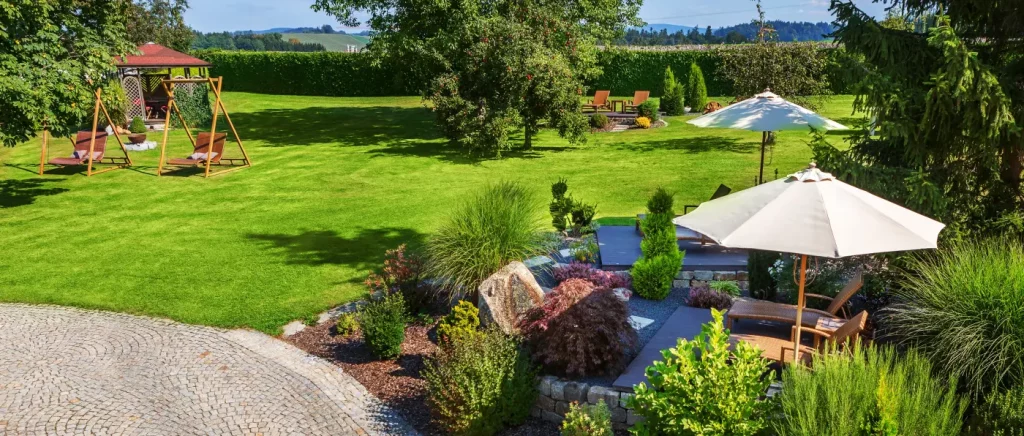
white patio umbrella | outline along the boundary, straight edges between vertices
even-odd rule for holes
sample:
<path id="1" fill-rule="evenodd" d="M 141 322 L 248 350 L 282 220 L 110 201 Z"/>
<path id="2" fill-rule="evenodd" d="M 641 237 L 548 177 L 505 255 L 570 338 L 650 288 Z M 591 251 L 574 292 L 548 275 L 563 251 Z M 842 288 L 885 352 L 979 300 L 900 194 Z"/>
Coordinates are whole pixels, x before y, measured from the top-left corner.
<path id="1" fill-rule="evenodd" d="M 936 248 L 938 235 L 945 225 L 838 180 L 812 165 L 808 168 L 782 179 L 763 184 L 703 203 L 691 213 L 674 219 L 674 223 L 705 235 L 724 247 L 767 250 L 801 255 L 796 325 L 801 326 L 808 256 L 835 258 L 874 253 Z M 796 329 L 794 357 L 797 362 L 801 329 Z"/>
<path id="2" fill-rule="evenodd" d="M 847 127 L 784 99 L 766 89 L 763 93 L 711 113 L 689 120 L 688 123 L 699 127 L 739 129 L 762 132 L 761 156 L 758 183 L 763 183 L 764 155 L 769 132 L 789 130 L 807 130 L 812 128 L 818 130 L 843 130 Z"/>

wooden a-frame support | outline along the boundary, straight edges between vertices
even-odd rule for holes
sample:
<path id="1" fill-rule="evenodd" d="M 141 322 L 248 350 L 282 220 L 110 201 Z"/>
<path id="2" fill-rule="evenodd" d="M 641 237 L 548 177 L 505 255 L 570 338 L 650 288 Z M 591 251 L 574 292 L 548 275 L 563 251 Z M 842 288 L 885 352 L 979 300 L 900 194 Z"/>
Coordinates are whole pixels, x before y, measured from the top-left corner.
<path id="1" fill-rule="evenodd" d="M 93 117 L 86 176 L 90 177 L 95 174 L 100 174 L 109 171 L 129 166 L 133 164 L 124 143 L 120 137 L 116 130 L 116 125 L 113 121 L 101 99 L 102 89 L 98 87 L 95 91 L 95 101 Z M 122 164 L 115 161 L 123 158 L 105 157 L 103 159 L 110 159 L 112 167 L 97 171 L 93 171 L 93 167 L 94 163 L 103 164 L 102 159 L 98 162 L 94 162 L 93 158 L 100 111 L 102 112 L 108 123 L 114 131 L 114 135 L 124 155 Z M 43 176 L 45 167 L 47 163 L 47 152 L 49 132 L 46 125 L 44 123 L 42 135 L 42 143 L 40 161 L 38 174 Z M 74 148 L 76 144 L 75 138 L 69 138 Z"/>
<path id="2" fill-rule="evenodd" d="M 175 100 L 174 93 L 175 85 L 181 83 L 208 83 L 215 96 L 209 140 L 207 147 L 208 153 L 212 152 L 216 136 L 216 130 L 219 112 L 223 112 L 226 121 L 242 154 L 243 158 L 226 159 L 222 157 L 217 164 L 212 164 L 210 158 L 204 159 L 205 167 L 205 177 L 209 177 L 223 174 L 252 166 L 251 161 L 223 102 L 221 96 L 223 78 L 162 79 L 161 84 L 168 96 L 168 104 L 166 114 L 164 132 L 157 174 L 161 176 L 166 158 L 166 146 L 168 141 L 171 113 L 175 112 L 193 146 L 197 146 L 196 139 L 192 134 Z M 228 161 L 228 165 L 234 168 L 211 172 L 211 165 L 222 166 L 224 161 Z M 236 164 L 235 161 L 241 161 L 241 164 Z"/>

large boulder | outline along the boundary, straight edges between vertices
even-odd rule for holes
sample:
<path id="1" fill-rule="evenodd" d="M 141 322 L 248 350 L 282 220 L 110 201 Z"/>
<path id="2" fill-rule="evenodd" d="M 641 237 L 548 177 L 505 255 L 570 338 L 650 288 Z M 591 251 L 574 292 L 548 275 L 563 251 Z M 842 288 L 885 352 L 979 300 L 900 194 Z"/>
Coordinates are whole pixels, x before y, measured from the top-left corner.
<path id="1" fill-rule="evenodd" d="M 480 319 L 482 325 L 496 324 L 506 333 L 512 333 L 517 331 L 516 324 L 526 311 L 534 307 L 542 305 L 544 301 L 544 291 L 526 265 L 517 261 L 509 264 L 485 280 L 479 287 L 479 299 Z"/>

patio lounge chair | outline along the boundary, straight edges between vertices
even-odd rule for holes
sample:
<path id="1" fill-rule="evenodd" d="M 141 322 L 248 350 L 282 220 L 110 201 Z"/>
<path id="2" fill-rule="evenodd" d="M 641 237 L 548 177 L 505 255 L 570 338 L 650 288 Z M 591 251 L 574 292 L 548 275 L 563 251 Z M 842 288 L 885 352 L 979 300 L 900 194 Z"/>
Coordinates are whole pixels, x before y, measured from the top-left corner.
<path id="1" fill-rule="evenodd" d="M 676 225 L 676 234 L 677 240 L 686 241 L 692 241 L 699 242 L 703 245 L 712 241 L 705 236 L 688 228 Z M 709 200 L 713 200 L 727 195 L 731 192 L 731 188 L 721 183 Z M 646 218 L 646 214 L 638 214 L 636 224 L 636 230 L 643 237 L 643 233 L 640 226 L 640 222 Z M 684 214 L 689 212 L 689 209 L 699 207 L 695 205 L 684 205 Z"/>
<path id="2" fill-rule="evenodd" d="M 610 95 L 610 91 L 606 90 L 599 90 L 595 92 L 594 98 L 587 103 L 582 105 L 582 109 L 590 109 L 597 113 L 601 109 L 605 109 L 610 111 L 611 107 L 608 100 Z"/>
<path id="3" fill-rule="evenodd" d="M 50 159 L 48 164 L 63 166 L 71 166 L 88 164 L 89 156 L 90 141 L 93 133 L 89 131 L 79 131 L 76 136 L 73 155 L 69 157 L 61 157 Z M 93 147 L 93 162 L 98 163 L 102 161 L 104 157 L 108 133 L 99 130 L 96 134 L 95 143 Z"/>
<path id="4" fill-rule="evenodd" d="M 731 188 L 721 183 L 709 200 L 714 200 L 718 198 L 723 197 L 731 193 Z M 696 208 L 700 205 L 684 205 L 684 214 L 687 214 L 691 208 Z"/>
<path id="5" fill-rule="evenodd" d="M 838 320 L 845 319 L 848 314 L 844 306 L 850 299 L 863 285 L 863 277 L 859 271 L 834 298 L 806 292 L 805 297 L 827 300 L 831 303 L 825 311 L 804 307 L 801 323 L 806 328 L 828 331 L 833 329 L 839 325 Z M 726 324 L 728 328 L 732 328 L 733 321 L 742 319 L 778 322 L 792 324 L 796 323 L 797 306 L 793 305 L 757 300 L 737 300 L 728 312 Z"/>
<path id="6" fill-rule="evenodd" d="M 826 351 L 828 345 L 844 346 L 857 341 L 866 324 L 868 315 L 867 311 L 862 311 L 833 332 L 827 332 L 814 329 L 803 328 L 804 332 L 812 334 L 814 339 L 814 347 L 801 344 L 800 357 L 801 361 L 810 364 L 814 351 Z M 762 357 L 774 361 L 784 363 L 793 363 L 793 339 L 759 335 L 751 333 L 730 333 L 730 341 L 733 346 L 740 341 L 747 342 L 762 350 Z"/>
<path id="7" fill-rule="evenodd" d="M 648 100 L 650 92 L 648 91 L 635 91 L 633 99 L 626 102 L 623 111 L 628 112 L 631 110 L 636 111 L 639 105 L 640 105 Z"/>
<path id="8" fill-rule="evenodd" d="M 168 160 L 167 164 L 177 166 L 192 166 L 205 165 L 206 159 L 210 159 L 211 164 L 219 164 L 223 156 L 224 146 L 226 138 L 226 133 L 217 133 L 212 145 L 212 153 L 209 153 L 210 147 L 210 132 L 200 132 L 197 137 L 193 154 L 186 158 L 177 158 Z"/>

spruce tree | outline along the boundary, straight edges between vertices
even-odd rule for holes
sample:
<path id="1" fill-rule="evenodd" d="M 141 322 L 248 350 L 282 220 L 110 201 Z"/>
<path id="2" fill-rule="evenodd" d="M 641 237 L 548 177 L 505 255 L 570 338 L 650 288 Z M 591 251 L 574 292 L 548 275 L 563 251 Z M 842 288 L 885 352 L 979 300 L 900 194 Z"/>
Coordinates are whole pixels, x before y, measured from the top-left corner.
<path id="1" fill-rule="evenodd" d="M 663 85 L 663 92 L 660 101 L 660 110 L 670 116 L 675 116 L 683 114 L 684 102 L 684 90 L 682 84 L 676 80 L 673 72 L 670 67 L 666 67 Z"/>
<path id="2" fill-rule="evenodd" d="M 695 63 L 691 63 L 690 72 L 688 80 L 688 85 L 686 89 L 686 104 L 695 112 L 702 111 L 707 103 L 707 91 L 703 74 L 701 68 Z"/>

